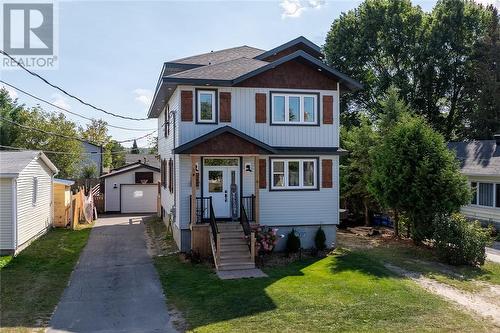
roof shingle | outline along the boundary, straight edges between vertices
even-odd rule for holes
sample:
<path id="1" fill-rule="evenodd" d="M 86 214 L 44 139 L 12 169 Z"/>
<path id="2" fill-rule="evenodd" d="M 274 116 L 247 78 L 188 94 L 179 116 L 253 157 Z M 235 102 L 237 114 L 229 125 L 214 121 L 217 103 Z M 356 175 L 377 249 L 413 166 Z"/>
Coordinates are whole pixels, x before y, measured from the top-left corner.
<path id="1" fill-rule="evenodd" d="M 244 46 L 235 47 L 192 56 L 170 61 L 172 63 L 195 64 L 202 65 L 206 65 L 215 64 L 244 57 L 249 58 L 253 58 L 265 52 L 265 51 L 260 49 L 244 45 Z"/>
<path id="2" fill-rule="evenodd" d="M 448 147 L 456 152 L 457 158 L 460 162 L 461 170 L 464 174 L 471 175 L 491 175 L 500 176 L 500 146 L 497 145 L 495 140 L 475 140 L 477 141 L 463 142 L 449 142 Z"/>

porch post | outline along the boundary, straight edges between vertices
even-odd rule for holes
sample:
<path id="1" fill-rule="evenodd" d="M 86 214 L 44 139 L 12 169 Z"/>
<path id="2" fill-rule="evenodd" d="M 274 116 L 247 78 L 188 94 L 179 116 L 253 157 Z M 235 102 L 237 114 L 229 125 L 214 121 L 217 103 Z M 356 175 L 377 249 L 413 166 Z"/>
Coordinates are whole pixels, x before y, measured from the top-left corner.
<path id="1" fill-rule="evenodd" d="M 260 223 L 259 204 L 259 176 L 260 172 L 259 167 L 259 157 L 258 155 L 254 157 L 254 180 L 255 178 L 254 189 L 255 199 L 254 206 L 255 210 L 254 211 L 254 215 L 255 223 L 258 224 Z"/>
<path id="2" fill-rule="evenodd" d="M 191 178 L 191 220 L 191 224 L 195 225 L 196 221 L 196 156 L 192 155 L 191 156 L 191 165 L 192 163 L 191 170 L 192 171 Z"/>

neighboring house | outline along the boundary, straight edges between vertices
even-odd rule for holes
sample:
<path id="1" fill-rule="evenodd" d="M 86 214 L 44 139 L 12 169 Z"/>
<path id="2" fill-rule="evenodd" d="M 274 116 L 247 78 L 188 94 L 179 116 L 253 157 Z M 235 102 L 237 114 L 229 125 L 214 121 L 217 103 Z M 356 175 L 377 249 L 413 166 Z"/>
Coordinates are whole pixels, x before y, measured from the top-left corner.
<path id="1" fill-rule="evenodd" d="M 95 145 L 89 142 L 82 142 L 83 157 L 79 166 L 83 167 L 91 163 L 95 165 L 97 172 L 96 176 L 100 176 L 103 172 L 103 168 L 102 159 L 103 150 L 102 146 Z"/>
<path id="2" fill-rule="evenodd" d="M 104 189 L 104 202 L 105 212 L 128 213 L 154 213 L 158 211 L 158 183 L 160 180 L 160 169 L 140 162 L 129 164 L 113 170 L 111 172 L 100 177 L 103 181 Z"/>
<path id="3" fill-rule="evenodd" d="M 479 140 L 467 142 L 451 142 L 447 145 L 455 151 L 461 167 L 461 172 L 467 176 L 473 193 L 473 197 L 470 204 L 462 208 L 462 212 L 468 217 L 477 219 L 484 223 L 495 223 L 500 229 L 500 134 L 496 134 L 494 140 Z"/>
<path id="4" fill-rule="evenodd" d="M 232 48 L 166 62 L 163 66 L 148 116 L 158 119 L 159 138 L 158 143 L 162 174 L 161 202 L 163 215 L 173 222 L 174 239 L 182 251 L 194 250 L 205 253 L 206 247 L 215 242 L 217 237 L 227 239 L 233 236 L 241 241 L 240 232 L 248 236 L 247 222 L 278 228 L 278 234 L 287 234 L 294 228 L 299 234 L 304 248 L 312 247 L 314 236 L 320 225 L 326 233 L 328 247 L 335 243 L 337 225 L 339 221 L 339 155 L 343 152 L 339 147 L 339 96 L 341 91 L 351 91 L 362 87 L 359 83 L 325 64 L 319 47 L 302 36 L 268 51 L 246 46 Z M 212 230 L 209 243 L 207 222 L 214 219 L 219 223 Z M 280 240 L 277 250 L 282 250 L 287 242 Z M 243 232 L 237 223 L 222 223 L 235 220 L 242 222 Z M 217 249 L 212 250 L 214 257 L 221 254 Z M 232 234 L 227 234 L 226 229 L 234 229 Z"/>
<path id="5" fill-rule="evenodd" d="M 139 161 L 145 164 L 155 167 L 160 167 L 160 164 L 158 155 L 152 154 L 126 154 L 125 157 L 125 164 L 129 164 L 134 163 Z"/>
<path id="6" fill-rule="evenodd" d="M 42 235 L 53 225 L 53 179 L 58 170 L 42 151 L 0 151 L 0 253 L 5 254 L 17 253 L 27 246 L 35 239 Z"/>

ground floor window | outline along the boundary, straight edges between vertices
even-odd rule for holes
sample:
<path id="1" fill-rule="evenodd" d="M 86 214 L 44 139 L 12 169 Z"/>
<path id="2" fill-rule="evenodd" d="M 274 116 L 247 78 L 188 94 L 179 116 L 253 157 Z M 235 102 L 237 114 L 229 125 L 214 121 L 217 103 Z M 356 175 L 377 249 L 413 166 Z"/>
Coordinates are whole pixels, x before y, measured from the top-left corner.
<path id="1" fill-rule="evenodd" d="M 317 159 L 271 159 L 271 189 L 280 190 L 284 190 L 317 189 Z"/>
<path id="2" fill-rule="evenodd" d="M 471 182 L 471 187 L 472 195 L 471 204 L 476 205 L 488 207 L 495 207 L 500 208 L 500 184 L 491 183 L 485 182 Z"/>

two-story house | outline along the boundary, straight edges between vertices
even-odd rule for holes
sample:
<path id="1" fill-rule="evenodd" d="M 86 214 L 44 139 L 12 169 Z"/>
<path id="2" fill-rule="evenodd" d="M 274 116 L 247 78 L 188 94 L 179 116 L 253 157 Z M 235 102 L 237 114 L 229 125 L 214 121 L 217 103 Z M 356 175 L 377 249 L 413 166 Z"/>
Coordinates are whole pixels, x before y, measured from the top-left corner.
<path id="1" fill-rule="evenodd" d="M 268 51 L 246 46 L 237 47 L 193 56 L 164 63 L 148 115 L 158 119 L 159 136 L 158 145 L 161 162 L 161 196 L 162 216 L 172 223 L 174 238 L 181 251 L 195 250 L 202 254 L 213 255 L 218 269 L 253 267 L 253 258 L 248 262 L 249 252 L 253 251 L 252 246 L 246 247 L 244 236 L 251 238 L 249 226 L 254 223 L 278 229 L 278 235 L 287 235 L 294 227 L 300 237 L 303 248 L 313 247 L 315 232 L 322 226 L 330 246 L 335 243 L 337 225 L 339 221 L 339 156 L 343 151 L 339 147 L 339 96 L 342 91 L 359 89 L 361 84 L 323 63 L 321 49 L 302 36 Z M 277 251 L 285 248 L 286 239 L 277 244 Z"/>

